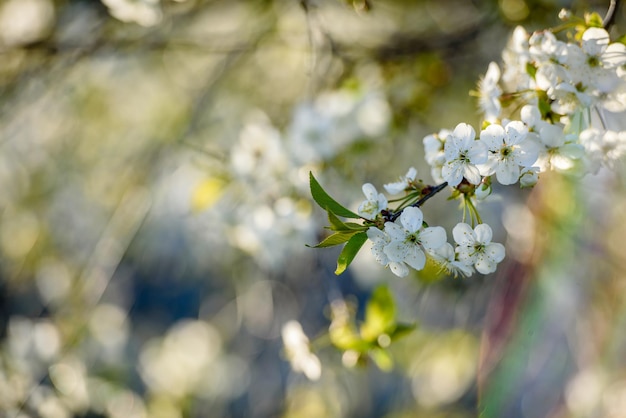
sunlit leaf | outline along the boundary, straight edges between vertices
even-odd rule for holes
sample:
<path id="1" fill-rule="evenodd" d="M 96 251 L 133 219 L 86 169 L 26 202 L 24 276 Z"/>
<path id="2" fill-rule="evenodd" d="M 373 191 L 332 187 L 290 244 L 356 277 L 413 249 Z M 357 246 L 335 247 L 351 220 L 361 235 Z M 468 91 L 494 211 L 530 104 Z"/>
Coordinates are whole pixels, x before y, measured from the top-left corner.
<path id="1" fill-rule="evenodd" d="M 199 212 L 207 209 L 214 205 L 217 201 L 222 196 L 225 185 L 223 180 L 215 178 L 208 178 L 198 184 L 193 191 L 191 199 L 191 207 L 194 212 Z"/>
<path id="2" fill-rule="evenodd" d="M 409 334 L 414 331 L 417 327 L 417 325 L 415 324 L 396 324 L 394 330 L 389 335 L 390 338 L 392 342 L 397 340 Z"/>
<path id="3" fill-rule="evenodd" d="M 393 367 L 393 360 L 390 354 L 387 350 L 380 348 L 375 348 L 369 352 L 372 359 L 381 370 L 386 371 L 390 371 Z"/>
<path id="4" fill-rule="evenodd" d="M 339 216 L 356 219 L 361 217 L 340 204 L 327 194 L 310 171 L 310 188 L 312 197 L 318 204 L 322 208 Z"/>
<path id="5" fill-rule="evenodd" d="M 348 231 L 346 232 L 338 232 L 334 233 L 327 237 L 318 244 L 314 246 L 309 246 L 315 248 L 324 248 L 339 245 L 344 243 L 350 240 L 358 231 Z"/>
<path id="6" fill-rule="evenodd" d="M 393 297 L 388 287 L 384 285 L 377 288 L 372 294 L 366 306 L 365 315 L 365 321 L 361 328 L 361 334 L 364 339 L 370 341 L 376 341 L 380 335 L 386 333 L 395 326 L 395 322 L 396 309 Z"/>
<path id="7" fill-rule="evenodd" d="M 373 345 L 361 339 L 355 329 L 353 324 L 345 323 L 340 325 L 334 324 L 329 328 L 329 337 L 334 346 L 342 350 L 353 350 L 362 353 L 367 352 Z"/>
<path id="8" fill-rule="evenodd" d="M 332 212 L 328 211 L 328 217 L 330 225 L 330 229 L 334 231 L 363 231 L 367 229 L 367 226 L 359 224 L 352 222 L 344 222 L 337 217 Z"/>
<path id="9" fill-rule="evenodd" d="M 367 234 L 364 232 L 360 232 L 355 234 L 354 234 L 346 244 L 340 254 L 337 261 L 337 267 L 334 274 L 338 275 L 342 274 L 347 268 L 363 245 L 367 240 Z"/>

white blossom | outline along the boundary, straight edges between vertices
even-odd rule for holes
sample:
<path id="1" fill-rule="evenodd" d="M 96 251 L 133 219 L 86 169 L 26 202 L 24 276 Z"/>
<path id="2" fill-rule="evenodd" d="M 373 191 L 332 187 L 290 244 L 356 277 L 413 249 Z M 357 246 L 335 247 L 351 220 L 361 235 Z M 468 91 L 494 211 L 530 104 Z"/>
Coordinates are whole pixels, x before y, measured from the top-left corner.
<path id="1" fill-rule="evenodd" d="M 456 243 L 458 244 L 455 250 L 459 261 L 467 265 L 474 265 L 477 271 L 483 274 L 487 274 L 495 272 L 498 263 L 504 259 L 505 255 L 505 249 L 502 244 L 491 242 L 492 238 L 492 231 L 490 226 L 486 224 L 480 224 L 473 230 L 470 225 L 464 223 L 458 223 L 453 230 L 453 236 Z"/>
<path id="2" fill-rule="evenodd" d="M 362 202 L 358 208 L 359 215 L 367 219 L 373 220 L 383 210 L 387 208 L 388 202 L 386 198 L 382 193 L 378 193 L 375 187 L 371 183 L 367 183 L 362 186 L 362 190 L 366 198 L 366 200 Z"/>
<path id="3" fill-rule="evenodd" d="M 460 261 L 456 260 L 455 250 L 451 244 L 446 242 L 443 246 L 433 250 L 428 250 L 428 255 L 443 269 L 456 277 L 459 275 L 466 277 L 468 277 L 472 275 L 474 271 L 473 267 Z"/>
<path id="4" fill-rule="evenodd" d="M 495 173 L 498 182 L 504 185 L 508 185 L 516 183 L 520 176 L 520 167 L 529 167 L 536 161 L 538 153 L 537 147 L 532 141 L 527 138 L 528 128 L 520 121 L 513 121 L 508 123 L 505 127 L 497 124 L 492 124 L 480 133 L 480 140 L 486 145 L 489 152 L 487 162 L 479 167 L 481 175 L 489 176 Z"/>
<path id="5" fill-rule="evenodd" d="M 401 277 L 405 276 L 409 273 L 408 266 L 418 270 L 424 269 L 426 257 L 423 249 L 433 250 L 443 245 L 446 241 L 446 231 L 441 227 L 423 227 L 423 215 L 421 209 L 414 207 L 406 207 L 400 216 L 399 220 L 395 223 L 389 222 L 385 223 L 385 233 L 389 235 L 390 239 L 389 243 L 382 248 L 389 261 L 389 266 L 394 274 Z"/>
<path id="6" fill-rule="evenodd" d="M 425 160 L 431 167 L 431 175 L 434 181 L 438 183 L 444 182 L 442 175 L 442 168 L 445 163 L 445 155 L 444 150 L 446 137 L 447 138 L 452 132 L 446 129 L 442 129 L 437 133 L 432 134 L 425 137 L 423 139 L 425 154 Z"/>
<path id="7" fill-rule="evenodd" d="M 524 169 L 522 172 L 519 179 L 521 188 L 527 188 L 535 186 L 538 181 L 540 168 L 534 166 Z"/>
<path id="8" fill-rule="evenodd" d="M 500 98 L 502 94 L 502 90 L 498 84 L 500 79 L 501 73 L 499 66 L 495 62 L 491 62 L 486 73 L 483 78 L 481 78 L 478 84 L 479 98 L 479 103 L 484 115 L 485 120 L 492 122 L 496 121 L 499 117 L 502 109 Z"/>
<path id="9" fill-rule="evenodd" d="M 615 131 L 601 131 L 594 128 L 583 131 L 580 135 L 580 141 L 583 148 L 584 148 L 590 171 L 596 174 L 601 166 L 609 168 L 613 168 L 616 161 L 623 157 L 626 153 L 626 131 L 617 132 Z"/>
<path id="10" fill-rule="evenodd" d="M 475 130 L 469 125 L 464 123 L 460 123 L 446 140 L 444 148 L 444 152 L 446 161 L 442 168 L 442 177 L 452 187 L 456 186 L 465 178 L 472 184 L 479 184 L 482 178 L 477 167 L 478 164 L 484 164 L 487 160 L 487 148 L 480 140 L 476 140 Z"/>
<path id="11" fill-rule="evenodd" d="M 282 338 L 285 349 L 286 355 L 294 371 L 303 373 L 311 380 L 318 380 L 321 375 L 321 363 L 318 357 L 311 352 L 308 338 L 304 333 L 301 324 L 295 320 L 291 320 L 284 324 L 281 331 Z"/>
<path id="12" fill-rule="evenodd" d="M 401 177 L 398 182 L 389 183 L 384 185 L 385 190 L 390 194 L 398 194 L 403 192 L 408 189 L 410 189 L 411 185 L 415 180 L 417 175 L 417 170 L 412 166 L 407 172 L 405 176 Z"/>

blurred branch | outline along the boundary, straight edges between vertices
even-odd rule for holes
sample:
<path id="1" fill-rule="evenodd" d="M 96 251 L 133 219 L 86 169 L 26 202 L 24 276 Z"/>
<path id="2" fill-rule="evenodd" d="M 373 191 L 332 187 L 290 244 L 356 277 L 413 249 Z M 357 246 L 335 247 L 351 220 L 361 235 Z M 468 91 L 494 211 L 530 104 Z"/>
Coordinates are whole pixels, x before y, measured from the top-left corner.
<path id="1" fill-rule="evenodd" d="M 608 11 L 603 20 L 603 27 L 608 30 L 610 26 L 614 23 L 619 5 L 619 0 L 610 0 L 610 3 Z"/>
<path id="2" fill-rule="evenodd" d="M 455 32 L 446 34 L 438 34 L 432 37 L 426 38 L 421 34 L 416 35 L 403 33 L 395 35 L 384 45 L 377 48 L 372 52 L 378 61 L 389 61 L 412 56 L 426 52 L 436 51 L 457 50 L 474 41 L 491 23 L 495 22 L 495 17 L 486 16 L 479 20 L 470 26 L 462 28 Z"/>

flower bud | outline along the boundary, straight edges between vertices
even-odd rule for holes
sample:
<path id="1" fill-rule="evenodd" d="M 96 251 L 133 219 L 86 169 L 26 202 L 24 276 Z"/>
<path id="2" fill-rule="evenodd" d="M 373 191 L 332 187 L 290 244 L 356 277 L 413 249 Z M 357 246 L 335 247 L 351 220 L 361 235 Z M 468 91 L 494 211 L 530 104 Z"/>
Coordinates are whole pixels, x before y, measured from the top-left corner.
<path id="1" fill-rule="evenodd" d="M 558 18 L 563 21 L 566 21 L 570 19 L 572 15 L 572 12 L 569 10 L 564 8 L 559 11 Z"/>
<path id="2" fill-rule="evenodd" d="M 535 186 L 538 180 L 539 172 L 539 167 L 531 167 L 522 172 L 519 180 L 521 188 L 527 188 Z"/>
<path id="3" fill-rule="evenodd" d="M 482 183 L 476 187 L 475 191 L 475 195 L 478 200 L 483 200 L 485 199 L 491 194 L 492 190 L 491 185 L 483 183 Z"/>

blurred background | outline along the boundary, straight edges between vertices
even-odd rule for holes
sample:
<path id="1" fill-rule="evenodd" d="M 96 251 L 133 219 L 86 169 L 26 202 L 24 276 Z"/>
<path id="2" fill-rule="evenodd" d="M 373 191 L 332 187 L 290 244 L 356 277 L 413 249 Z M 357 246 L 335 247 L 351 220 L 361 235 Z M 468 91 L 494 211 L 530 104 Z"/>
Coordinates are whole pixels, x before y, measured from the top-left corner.
<path id="1" fill-rule="evenodd" d="M 529 31 L 557 25 L 560 8 L 605 14 L 609 1 L 523 0 L 232 0 L 1 0 L 0 9 L 0 415 L 4 417 L 478 417 L 626 417 L 625 197 L 623 168 L 580 180 L 548 175 L 534 191 L 501 190 L 505 197 L 484 203 L 480 213 L 494 227 L 495 241 L 507 244 L 507 259 L 495 275 L 453 280 L 430 270 L 400 280 L 362 251 L 344 275 L 333 275 L 338 249 L 307 249 L 324 235 L 325 215 L 310 199 L 308 176 L 312 170 L 327 192 L 352 209 L 362 200 L 361 184 L 372 181 L 379 189 L 414 166 L 425 182 L 432 182 L 421 145 L 424 136 L 464 121 L 478 127 L 481 121 L 476 99 L 469 94 L 492 60 L 498 61 L 509 34 L 519 24 Z M 325 337 L 337 306 L 348 306 L 359 321 L 373 288 L 386 283 L 395 301 L 398 322 L 417 324 L 416 330 L 390 346 L 391 366 L 383 372 L 373 361 L 353 366 Z M 321 362 L 321 374 L 312 380 L 291 368 L 280 334 L 284 324 L 298 320 Z M 460 219 L 460 210 L 441 193 L 423 208 L 427 222 L 452 228 Z M 620 8 L 613 31 L 624 33 L 625 7 Z"/>

